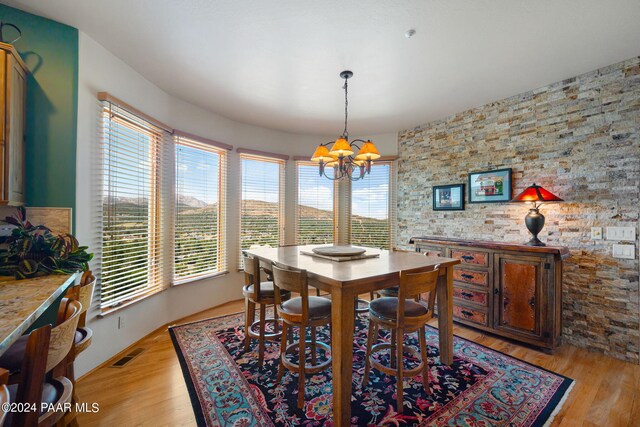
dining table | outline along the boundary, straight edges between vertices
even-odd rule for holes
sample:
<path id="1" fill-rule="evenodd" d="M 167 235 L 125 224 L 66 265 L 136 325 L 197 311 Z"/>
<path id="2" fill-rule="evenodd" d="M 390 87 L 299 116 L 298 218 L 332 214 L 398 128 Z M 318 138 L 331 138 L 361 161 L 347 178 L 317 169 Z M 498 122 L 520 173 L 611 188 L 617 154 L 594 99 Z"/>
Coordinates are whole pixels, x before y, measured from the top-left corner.
<path id="1" fill-rule="evenodd" d="M 272 248 L 264 247 L 249 249 L 245 251 L 265 264 L 270 265 L 274 262 L 289 268 L 306 270 L 309 285 L 330 294 L 332 303 L 332 331 L 331 336 L 333 408 L 334 426 L 351 426 L 352 372 L 356 299 L 358 295 L 376 291 L 398 285 L 400 272 L 410 270 L 439 266 L 439 277 L 436 291 L 437 299 L 439 347 L 440 363 L 450 365 L 453 361 L 453 266 L 460 263 L 458 259 L 430 256 L 410 251 L 395 251 L 368 249 L 366 253 L 378 253 L 375 257 L 345 261 L 339 261 L 308 255 L 315 247 L 327 245 L 306 245 Z"/>

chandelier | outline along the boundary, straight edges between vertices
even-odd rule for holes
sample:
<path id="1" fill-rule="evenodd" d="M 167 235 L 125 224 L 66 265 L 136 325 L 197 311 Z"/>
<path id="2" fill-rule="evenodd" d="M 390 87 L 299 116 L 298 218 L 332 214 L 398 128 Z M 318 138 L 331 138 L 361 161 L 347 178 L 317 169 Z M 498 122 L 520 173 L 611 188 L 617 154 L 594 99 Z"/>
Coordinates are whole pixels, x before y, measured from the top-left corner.
<path id="1" fill-rule="evenodd" d="M 345 70 L 340 73 L 340 77 L 345 80 L 343 88 L 345 93 L 345 117 L 343 134 L 334 141 L 330 141 L 324 144 L 319 144 L 310 160 L 319 164 L 319 174 L 331 180 L 337 180 L 345 178 L 355 181 L 364 178 L 366 174 L 370 173 L 373 161 L 381 157 L 373 142 L 369 140 L 356 139 L 350 142 L 347 128 L 348 118 L 348 79 L 354 75 L 351 71 Z M 327 170 L 332 170 L 332 173 L 327 174 Z"/>

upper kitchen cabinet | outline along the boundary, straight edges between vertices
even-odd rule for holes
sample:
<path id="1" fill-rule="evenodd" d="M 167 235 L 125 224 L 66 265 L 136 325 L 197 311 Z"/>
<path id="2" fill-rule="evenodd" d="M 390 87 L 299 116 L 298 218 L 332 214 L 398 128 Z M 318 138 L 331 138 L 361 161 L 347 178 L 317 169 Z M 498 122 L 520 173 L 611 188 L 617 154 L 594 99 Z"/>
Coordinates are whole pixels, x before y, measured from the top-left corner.
<path id="1" fill-rule="evenodd" d="M 0 205 L 23 205 L 25 201 L 25 116 L 27 76 L 28 69 L 12 45 L 0 43 L 0 178 L 1 184 L 0 188 L 1 194 Z"/>

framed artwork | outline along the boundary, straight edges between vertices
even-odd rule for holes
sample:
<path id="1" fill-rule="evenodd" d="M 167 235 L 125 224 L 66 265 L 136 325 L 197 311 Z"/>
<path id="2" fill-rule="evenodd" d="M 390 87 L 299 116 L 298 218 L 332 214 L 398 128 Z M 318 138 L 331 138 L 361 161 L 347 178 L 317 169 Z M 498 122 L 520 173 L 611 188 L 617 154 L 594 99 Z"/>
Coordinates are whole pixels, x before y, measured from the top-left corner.
<path id="1" fill-rule="evenodd" d="M 455 184 L 451 185 L 433 186 L 433 210 L 439 211 L 442 210 L 464 210 L 464 196 L 465 198 L 464 184 Z"/>
<path id="2" fill-rule="evenodd" d="M 471 173 L 468 176 L 469 203 L 497 203 L 510 201 L 512 197 L 512 168 L 503 169 Z"/>

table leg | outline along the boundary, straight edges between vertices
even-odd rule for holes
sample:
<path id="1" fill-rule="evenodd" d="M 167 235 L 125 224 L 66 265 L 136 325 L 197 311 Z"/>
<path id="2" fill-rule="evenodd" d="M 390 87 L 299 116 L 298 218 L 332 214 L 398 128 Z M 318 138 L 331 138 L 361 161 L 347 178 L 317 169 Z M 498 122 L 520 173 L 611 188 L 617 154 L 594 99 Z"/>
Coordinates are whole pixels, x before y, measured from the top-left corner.
<path id="1" fill-rule="evenodd" d="M 331 337 L 332 345 L 333 402 L 334 427 L 350 426 L 351 412 L 352 377 L 353 341 L 353 336 L 355 316 L 354 309 L 354 296 L 340 288 L 332 289 L 332 333 Z"/>
<path id="2" fill-rule="evenodd" d="M 440 359 L 441 363 L 449 365 L 453 363 L 453 271 L 453 266 L 445 268 L 445 274 L 439 276 L 437 290 L 439 339 Z"/>

